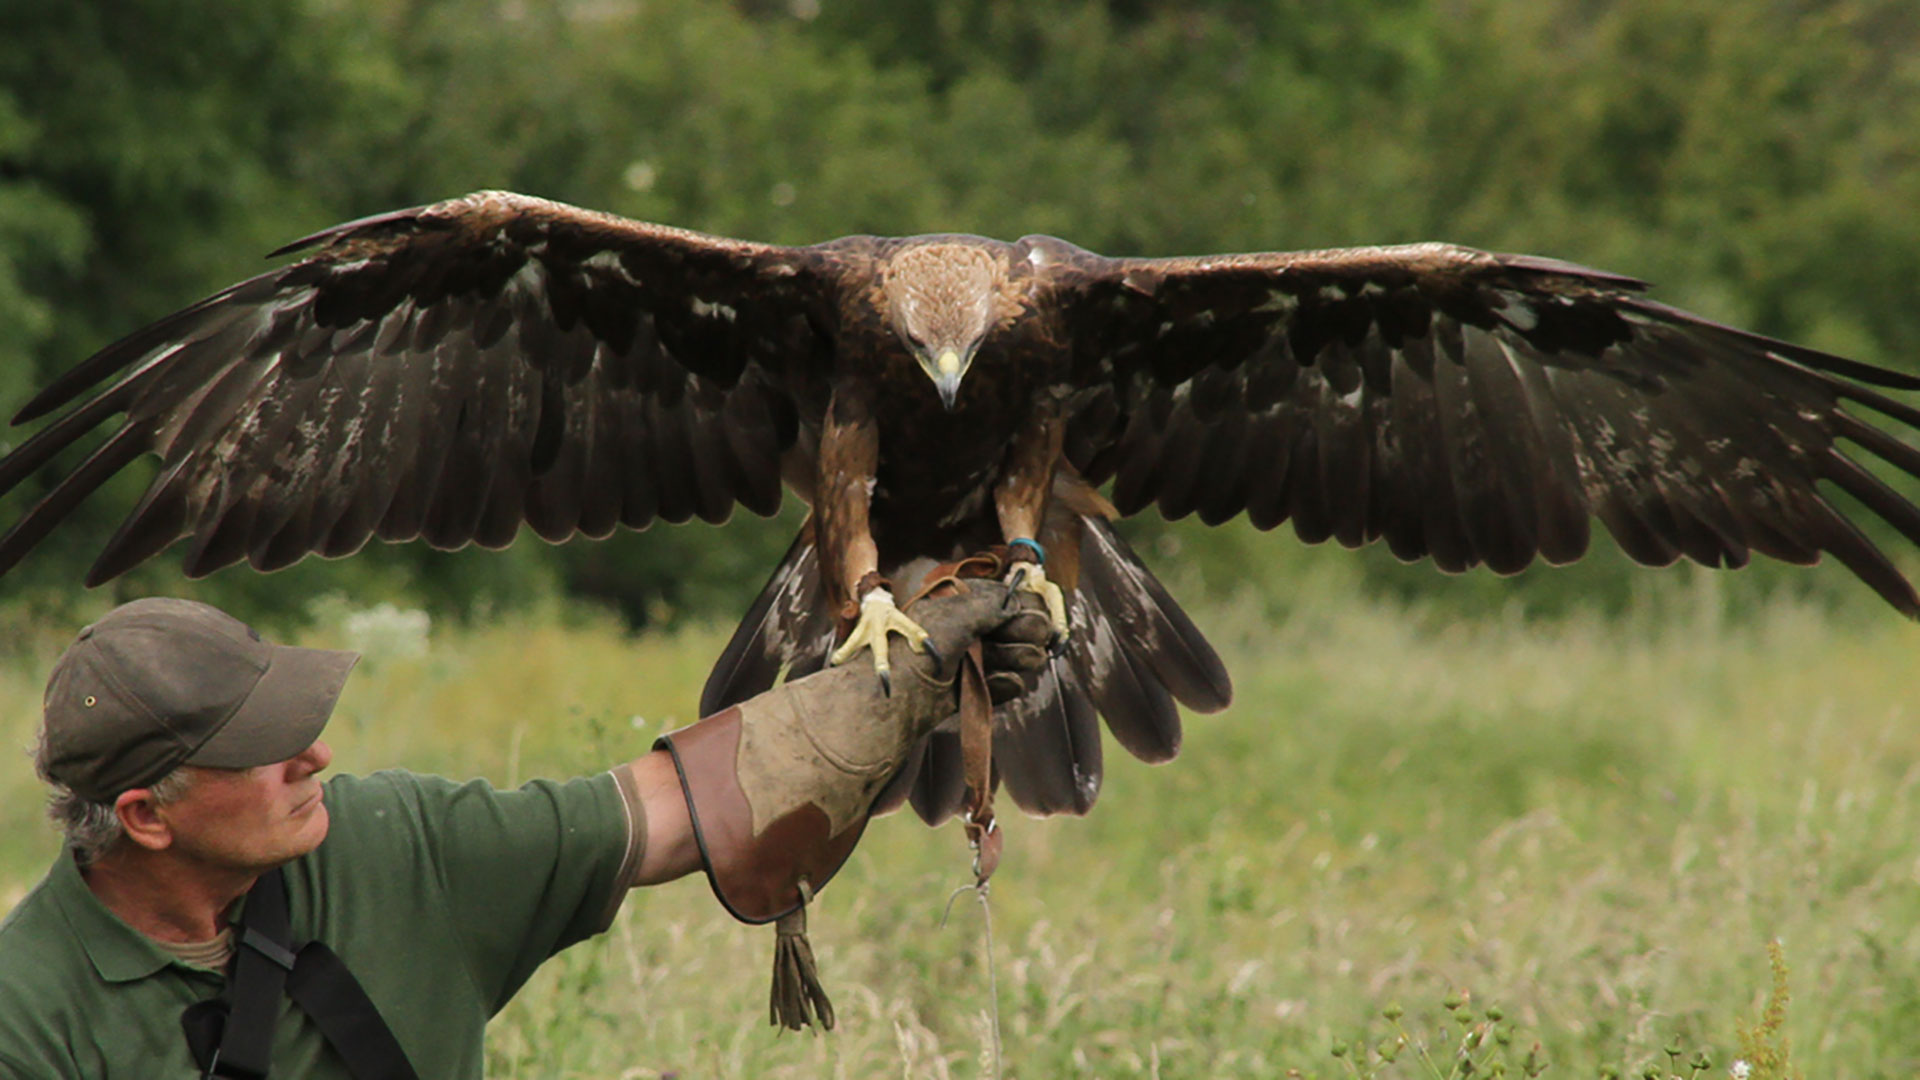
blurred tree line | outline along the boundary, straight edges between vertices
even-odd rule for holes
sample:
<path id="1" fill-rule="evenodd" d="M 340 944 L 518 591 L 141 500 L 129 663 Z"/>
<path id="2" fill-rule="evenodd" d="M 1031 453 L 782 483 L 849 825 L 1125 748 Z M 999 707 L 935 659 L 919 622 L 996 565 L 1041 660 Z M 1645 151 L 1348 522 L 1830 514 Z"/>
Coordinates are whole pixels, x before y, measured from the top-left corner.
<path id="1" fill-rule="evenodd" d="M 115 337 L 262 268 L 258 254 L 336 221 L 494 186 L 724 234 L 802 244 L 854 232 L 1052 233 L 1114 255 L 1281 249 L 1438 239 L 1552 255 L 1655 280 L 1660 298 L 1730 322 L 1886 365 L 1914 367 L 1920 335 L 1920 7 L 1907 0 L 1789 0 L 1713 5 L 1684 0 L 750 0 L 127 0 L 0 3 L 0 406 L 9 416 L 37 386 Z M 164 557 L 110 588 L 115 595 L 188 591 L 266 618 L 294 616 L 325 591 L 468 612 L 520 605 L 561 589 L 615 603 L 636 626 L 691 612 L 731 620 L 777 559 L 800 515 L 792 505 L 773 523 L 743 515 L 719 532 L 696 524 L 550 548 L 529 536 L 502 553 L 377 546 L 337 564 L 314 559 L 272 577 L 234 569 L 189 586 Z M 1333 576 L 1439 604 L 1559 611 L 1587 600 L 1622 608 L 1639 588 L 1607 541 L 1580 569 L 1452 581 L 1384 554 L 1305 550 L 1290 537 L 1140 522 L 1133 530 L 1209 591 L 1263 585 L 1276 605 L 1297 575 Z M 76 582 L 151 472 L 134 470 L 3 581 L 0 602 L 52 610 L 86 604 Z M 1760 573 L 1734 588 L 1834 589 L 1835 575 Z M 0 521 L 13 522 L 44 482 L 0 504 Z"/>

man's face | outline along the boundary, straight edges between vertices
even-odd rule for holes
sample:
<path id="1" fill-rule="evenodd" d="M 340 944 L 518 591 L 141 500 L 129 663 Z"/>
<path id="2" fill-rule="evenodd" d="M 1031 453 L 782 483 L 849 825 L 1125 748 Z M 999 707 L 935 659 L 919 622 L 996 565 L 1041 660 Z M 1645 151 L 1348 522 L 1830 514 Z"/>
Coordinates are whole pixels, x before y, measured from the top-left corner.
<path id="1" fill-rule="evenodd" d="M 331 762 L 331 750 L 318 740 L 298 755 L 279 763 L 247 769 L 198 769 L 185 796 L 156 810 L 171 828 L 175 853 L 229 869 L 263 871 L 313 851 L 326 836 L 329 824 L 318 774 Z"/>

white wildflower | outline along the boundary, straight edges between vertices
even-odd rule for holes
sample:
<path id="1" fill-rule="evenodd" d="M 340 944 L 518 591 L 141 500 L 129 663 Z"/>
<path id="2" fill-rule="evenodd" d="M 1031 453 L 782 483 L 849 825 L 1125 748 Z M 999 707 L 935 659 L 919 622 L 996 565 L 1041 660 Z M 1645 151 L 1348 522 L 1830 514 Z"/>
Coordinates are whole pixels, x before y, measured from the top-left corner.
<path id="1" fill-rule="evenodd" d="M 623 183 L 631 190 L 637 192 L 648 192 L 654 188 L 658 180 L 658 169 L 652 162 L 639 160 L 629 164 L 623 172 L 622 177 Z"/>
<path id="2" fill-rule="evenodd" d="M 1728 1072 L 1732 1080 L 1748 1080 L 1752 1070 L 1750 1063 L 1743 1059 L 1736 1059 L 1729 1065 Z"/>
<path id="3" fill-rule="evenodd" d="M 390 603 L 383 602 L 370 608 L 352 612 L 342 621 L 342 630 L 351 648 L 366 656 L 382 660 L 426 655 L 432 620 L 426 612 L 418 609 L 401 609 Z"/>

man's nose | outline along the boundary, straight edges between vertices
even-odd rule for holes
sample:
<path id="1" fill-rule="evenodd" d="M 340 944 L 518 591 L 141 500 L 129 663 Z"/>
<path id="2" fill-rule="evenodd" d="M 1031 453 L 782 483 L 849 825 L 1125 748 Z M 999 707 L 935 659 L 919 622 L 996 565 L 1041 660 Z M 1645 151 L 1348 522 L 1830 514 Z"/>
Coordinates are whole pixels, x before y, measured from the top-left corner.
<path id="1" fill-rule="evenodd" d="M 311 775 L 324 770 L 332 762 L 332 750 L 324 740 L 317 740 L 293 759 L 301 768 L 301 775 Z"/>

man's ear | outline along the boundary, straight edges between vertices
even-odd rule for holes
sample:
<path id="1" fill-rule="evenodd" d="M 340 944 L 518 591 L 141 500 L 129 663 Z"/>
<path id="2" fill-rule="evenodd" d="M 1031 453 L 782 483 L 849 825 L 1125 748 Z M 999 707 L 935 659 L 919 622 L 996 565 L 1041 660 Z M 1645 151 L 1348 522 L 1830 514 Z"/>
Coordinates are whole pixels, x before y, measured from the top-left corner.
<path id="1" fill-rule="evenodd" d="M 171 827 L 162 816 L 149 788 L 135 788 L 122 793 L 115 799 L 115 811 L 129 840 L 133 843 L 149 850 L 160 851 L 170 847 L 173 839 Z"/>

